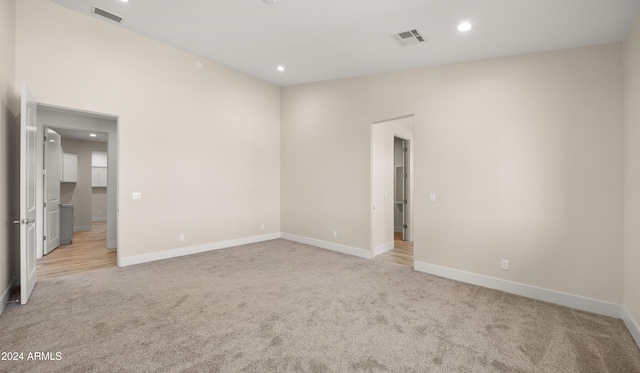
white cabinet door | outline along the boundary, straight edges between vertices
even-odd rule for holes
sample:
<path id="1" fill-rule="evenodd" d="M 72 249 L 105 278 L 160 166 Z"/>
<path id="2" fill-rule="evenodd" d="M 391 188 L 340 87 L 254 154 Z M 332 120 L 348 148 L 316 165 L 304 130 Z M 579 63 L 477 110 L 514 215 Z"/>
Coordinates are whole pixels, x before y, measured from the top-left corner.
<path id="1" fill-rule="evenodd" d="M 92 187 L 106 187 L 107 185 L 107 168 L 105 167 L 92 167 Z"/>
<path id="2" fill-rule="evenodd" d="M 99 173 L 99 185 L 102 187 L 107 187 L 107 174 L 108 170 L 105 166 L 105 168 L 100 168 Z"/>
<path id="3" fill-rule="evenodd" d="M 92 167 L 108 167 L 108 157 L 107 152 L 97 151 L 92 151 Z"/>

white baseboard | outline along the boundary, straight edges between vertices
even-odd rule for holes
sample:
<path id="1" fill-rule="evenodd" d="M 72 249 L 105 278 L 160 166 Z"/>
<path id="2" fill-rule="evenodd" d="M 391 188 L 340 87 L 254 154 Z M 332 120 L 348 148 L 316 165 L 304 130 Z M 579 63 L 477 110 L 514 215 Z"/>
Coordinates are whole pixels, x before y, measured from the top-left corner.
<path id="1" fill-rule="evenodd" d="M 640 348 L 640 328 L 637 323 L 629 313 L 626 307 L 622 307 L 622 319 L 630 332 L 636 343 Z"/>
<path id="2" fill-rule="evenodd" d="M 372 258 L 370 250 L 367 250 L 338 244 L 296 235 L 286 233 L 282 233 L 281 238 L 296 242 L 319 247 L 333 251 L 339 252 L 345 254 L 359 257 L 367 259 L 371 259 Z"/>
<path id="3" fill-rule="evenodd" d="M 105 222 L 107 221 L 107 217 L 92 217 L 91 221 L 94 222 Z"/>
<path id="4" fill-rule="evenodd" d="M 388 251 L 390 251 L 394 249 L 394 242 L 389 242 L 389 243 L 375 247 L 373 255 L 376 256 L 384 253 Z"/>
<path id="5" fill-rule="evenodd" d="M 564 306 L 620 319 L 622 315 L 622 306 L 607 302 L 556 291 L 510 281 L 472 273 L 422 262 L 414 261 L 414 268 L 415 270 L 463 282 L 498 290 Z"/>
<path id="6" fill-rule="evenodd" d="M 122 267 L 149 262 L 177 257 L 215 250 L 264 241 L 280 238 L 280 233 L 272 233 L 263 235 L 248 237 L 237 239 L 192 246 L 144 254 L 125 257 L 120 257 L 118 261 L 118 266 Z"/>
<path id="7" fill-rule="evenodd" d="M 80 232 L 91 231 L 91 226 L 74 226 L 74 232 Z"/>
<path id="8" fill-rule="evenodd" d="M 4 291 L 1 298 L 0 309 L 0 315 L 2 314 L 6 305 L 5 302 L 8 302 L 14 288 L 15 282 L 16 281 L 15 276 L 11 281 L 8 286 Z"/>

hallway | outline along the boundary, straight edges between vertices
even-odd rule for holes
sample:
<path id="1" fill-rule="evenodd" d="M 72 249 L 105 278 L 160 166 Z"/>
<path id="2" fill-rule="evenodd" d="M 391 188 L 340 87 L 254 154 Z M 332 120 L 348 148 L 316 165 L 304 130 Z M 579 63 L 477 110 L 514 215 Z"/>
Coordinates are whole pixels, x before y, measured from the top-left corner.
<path id="1" fill-rule="evenodd" d="M 117 265 L 117 260 L 116 249 L 106 249 L 106 222 L 93 222 L 91 231 L 81 232 L 75 232 L 71 245 L 62 245 L 47 255 L 37 261 L 37 274 L 38 280 L 43 280 L 91 271 L 93 270 L 113 267 Z"/>
<path id="2" fill-rule="evenodd" d="M 394 232 L 394 249 L 379 255 L 375 258 L 399 264 L 408 266 L 413 267 L 413 242 L 403 241 L 401 232 Z"/>

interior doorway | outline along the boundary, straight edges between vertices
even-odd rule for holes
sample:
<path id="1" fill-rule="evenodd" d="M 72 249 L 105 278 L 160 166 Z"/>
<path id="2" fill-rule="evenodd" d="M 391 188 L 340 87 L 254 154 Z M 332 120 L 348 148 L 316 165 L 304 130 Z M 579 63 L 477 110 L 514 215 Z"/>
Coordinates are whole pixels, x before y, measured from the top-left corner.
<path id="1" fill-rule="evenodd" d="M 117 265 L 117 155 L 118 151 L 117 134 L 117 117 L 38 104 L 37 124 L 44 137 L 42 163 L 43 177 L 39 195 L 43 198 L 42 228 L 45 238 L 37 248 L 38 266 L 38 279 L 43 279 L 88 271 Z M 48 239 L 58 232 L 58 241 Z M 58 208 L 55 212 L 53 206 L 57 196 Z"/>
<path id="2" fill-rule="evenodd" d="M 413 266 L 413 140 L 413 115 L 373 123 L 372 130 L 372 255 L 377 258 L 409 266 Z"/>
<path id="3" fill-rule="evenodd" d="M 27 303 L 37 280 L 37 260 L 43 257 L 46 244 L 54 245 L 50 249 L 57 244 L 57 239 L 47 242 L 45 220 L 50 222 L 48 229 L 59 233 L 60 220 L 53 205 L 48 210 L 47 202 L 54 204 L 61 201 L 49 198 L 65 175 L 63 160 L 59 158 L 61 153 L 59 136 L 56 132 L 52 147 L 54 151 L 50 153 L 47 140 L 50 128 L 69 129 L 105 132 L 108 137 L 109 162 L 113 169 L 106 181 L 109 189 L 107 200 L 106 247 L 117 248 L 117 199 L 118 151 L 117 116 L 107 115 L 57 107 L 38 103 L 25 82 L 21 84 L 20 126 L 15 134 L 16 142 L 19 146 L 14 147 L 16 181 L 14 191 L 15 197 L 15 236 L 16 244 L 19 248 L 19 258 L 16 262 L 21 305 Z M 47 168 L 51 168 L 51 179 L 47 179 Z M 114 255 L 119 259 L 118 251 Z"/>

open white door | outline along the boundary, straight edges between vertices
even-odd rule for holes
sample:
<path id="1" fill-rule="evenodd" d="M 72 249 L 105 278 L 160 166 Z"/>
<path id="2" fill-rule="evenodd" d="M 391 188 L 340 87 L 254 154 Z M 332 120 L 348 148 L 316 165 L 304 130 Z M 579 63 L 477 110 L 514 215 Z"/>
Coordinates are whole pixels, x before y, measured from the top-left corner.
<path id="1" fill-rule="evenodd" d="M 37 128 L 36 123 L 37 103 L 24 82 L 22 88 L 20 130 L 20 222 L 20 296 L 21 304 L 26 304 L 36 282 L 36 189 L 37 176 L 36 163 L 36 144 Z"/>
<path id="2" fill-rule="evenodd" d="M 61 135 L 50 129 L 46 129 L 46 134 L 44 148 L 44 163 L 45 167 L 44 180 L 44 197 L 45 201 L 44 222 L 45 231 L 44 250 L 44 255 L 48 254 L 60 245 L 60 188 L 62 160 Z"/>

